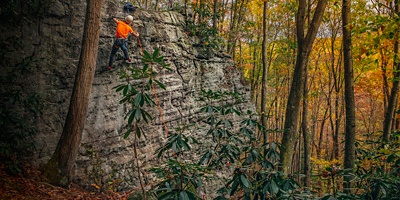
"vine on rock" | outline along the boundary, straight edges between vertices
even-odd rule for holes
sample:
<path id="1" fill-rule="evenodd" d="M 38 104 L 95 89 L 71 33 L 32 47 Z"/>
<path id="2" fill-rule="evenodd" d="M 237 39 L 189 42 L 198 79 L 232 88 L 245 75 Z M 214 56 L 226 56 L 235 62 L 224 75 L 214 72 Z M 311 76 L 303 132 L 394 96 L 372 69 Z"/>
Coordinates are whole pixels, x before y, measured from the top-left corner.
<path id="1" fill-rule="evenodd" d="M 128 129 L 124 134 L 124 138 L 127 139 L 132 132 L 134 135 L 134 153 L 138 175 L 138 176 L 144 199 L 146 199 L 146 193 L 141 173 L 141 167 L 139 161 L 137 149 L 138 140 L 143 136 L 146 137 L 143 128 L 143 122 L 146 124 L 150 123 L 154 118 L 146 111 L 146 107 L 150 107 L 157 105 L 160 107 L 159 103 L 152 100 L 150 91 L 153 91 L 156 98 L 155 88 L 154 84 L 157 84 L 161 88 L 165 90 L 165 85 L 155 78 L 157 74 L 154 68 L 156 67 L 160 67 L 164 69 L 171 70 L 164 61 L 164 57 L 159 55 L 159 50 L 157 49 L 151 54 L 146 51 L 143 51 L 142 62 L 144 64 L 142 69 L 130 66 L 124 71 L 120 71 L 120 79 L 124 79 L 126 83 L 118 85 L 114 88 L 117 92 L 121 92 L 123 96 L 119 103 L 130 106 L 130 111 L 124 116 L 128 123 Z"/>

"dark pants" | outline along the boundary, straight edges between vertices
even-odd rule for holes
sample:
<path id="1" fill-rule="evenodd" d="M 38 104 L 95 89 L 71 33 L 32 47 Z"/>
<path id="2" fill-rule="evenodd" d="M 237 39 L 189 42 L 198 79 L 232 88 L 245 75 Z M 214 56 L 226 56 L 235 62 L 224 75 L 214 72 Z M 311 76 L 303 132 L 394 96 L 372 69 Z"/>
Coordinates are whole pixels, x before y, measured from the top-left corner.
<path id="1" fill-rule="evenodd" d="M 114 61 L 114 57 L 119 48 L 121 48 L 123 51 L 124 55 L 124 59 L 126 60 L 130 57 L 129 56 L 127 48 L 128 43 L 126 39 L 115 39 L 114 44 L 113 44 L 111 53 L 109 61 L 109 66 L 113 67 L 112 66 Z"/>

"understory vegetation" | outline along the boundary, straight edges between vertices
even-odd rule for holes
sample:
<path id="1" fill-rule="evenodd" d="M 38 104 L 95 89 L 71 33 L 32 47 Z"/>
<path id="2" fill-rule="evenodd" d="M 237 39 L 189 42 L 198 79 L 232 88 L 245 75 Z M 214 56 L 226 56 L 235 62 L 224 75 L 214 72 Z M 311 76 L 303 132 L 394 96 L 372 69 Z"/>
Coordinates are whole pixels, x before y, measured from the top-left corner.
<path id="1" fill-rule="evenodd" d="M 207 125 L 206 136 L 201 136 L 201 141 L 192 134 L 201 130 L 193 124 L 183 124 L 167 132 L 167 141 L 153 153 L 158 157 L 160 165 L 151 169 L 159 177 L 158 181 L 151 190 L 143 190 L 139 197 L 146 199 L 210 199 L 206 191 L 206 186 L 213 188 L 210 192 L 218 194 L 214 199 L 355 199 L 398 199 L 400 182 L 400 133 L 394 131 L 391 136 L 393 143 L 382 145 L 382 141 L 366 140 L 358 140 L 356 144 L 356 169 L 343 169 L 338 161 L 329 162 L 315 159 L 315 164 L 311 174 L 312 180 L 309 187 L 302 186 L 302 180 L 305 175 L 300 172 L 285 174 L 279 170 L 279 154 L 281 145 L 273 141 L 260 143 L 260 138 L 264 133 L 271 135 L 280 130 L 275 130 L 262 126 L 259 122 L 257 114 L 249 110 L 242 110 L 240 106 L 244 98 L 235 92 L 202 90 L 199 99 L 204 106 L 199 108 L 201 115 L 201 122 Z M 122 72 L 120 77 L 128 82 L 116 87 L 116 91 L 121 93 L 123 97 L 120 103 L 129 104 L 132 108 L 126 116 L 130 128 L 125 134 L 125 139 L 133 132 L 135 144 L 146 135 L 141 127 L 142 123 L 148 123 L 154 118 L 145 110 L 157 105 L 154 94 L 154 84 L 161 88 L 166 89 L 162 82 L 155 79 L 156 75 L 154 67 L 169 69 L 157 50 L 152 54 L 145 52 L 143 58 L 144 68 L 138 69 L 133 67 L 126 69 L 130 73 Z M 351 193 L 343 193 L 344 176 L 350 176 L 354 186 Z M 241 121 L 233 120 L 238 116 L 242 117 Z M 140 78 L 140 85 L 135 81 Z M 137 169 L 140 170 L 140 166 L 137 162 Z"/>
<path id="2" fill-rule="evenodd" d="M 310 199 L 333 200 L 337 199 L 382 200 L 400 200 L 400 115 L 398 93 L 400 86 L 400 10 L 399 0 L 314 0 L 257 1 L 253 0 L 205 0 L 187 1 L 159 0 L 154 1 L 138 0 L 131 3 L 139 6 L 139 12 L 177 11 L 183 15 L 181 27 L 188 36 L 197 37 L 199 42 L 192 45 L 200 50 L 204 59 L 209 59 L 217 51 L 227 55 L 235 62 L 233 68 L 241 72 L 250 90 L 250 97 L 228 90 L 212 90 L 202 87 L 198 92 L 196 122 L 171 127 L 164 121 L 163 112 L 157 91 L 167 90 L 159 73 L 171 69 L 159 49 L 152 52 L 142 51 L 142 66 L 127 66 L 117 74 L 124 83 L 113 88 L 121 97 L 119 103 L 130 109 L 125 115 L 126 128 L 121 136 L 133 143 L 134 167 L 132 177 L 140 187 L 118 194 L 116 180 L 106 179 L 113 187 L 99 187 L 98 180 L 90 186 L 90 191 L 78 192 L 72 187 L 68 191 L 42 182 L 47 180 L 37 178 L 41 173 L 23 163 L 37 150 L 35 140 L 37 129 L 36 124 L 46 106 L 42 101 L 42 95 L 36 92 L 34 77 L 28 75 L 40 68 L 42 60 L 37 60 L 35 55 L 14 55 L 22 50 L 22 37 L 12 36 L 0 41 L 0 67 L 7 69 L 1 74 L 0 103 L 0 178 L 6 180 L 0 183 L 0 191 L 7 191 L 0 198 L 29 198 L 52 199 L 56 198 L 97 199 L 157 199 L 161 200 L 230 199 L 260 200 L 265 199 Z M 61 22 L 64 14 L 53 16 L 48 11 L 54 1 L 15 0 L 0 3 L 0 21 L 10 24 L 42 22 L 49 14 Z M 155 152 L 146 152 L 155 155 L 158 165 L 146 170 L 138 152 L 140 142 L 146 141 L 146 127 L 155 121 L 161 122 L 164 142 Z M 56 1 L 60 4 L 56 11 L 69 10 L 70 3 Z M 101 177 L 101 163 L 96 169 L 96 178 Z M 247 110 L 243 104 L 255 104 L 254 110 Z M 123 1 L 111 1 L 110 4 L 123 6 Z M 33 173 L 35 177 L 28 180 L 22 178 Z M 148 185 L 150 173 L 155 179 Z M 31 180 L 35 180 L 39 185 L 33 186 Z M 37 190 L 41 195 L 30 193 Z M 101 27 L 94 27 L 98 32 Z"/>

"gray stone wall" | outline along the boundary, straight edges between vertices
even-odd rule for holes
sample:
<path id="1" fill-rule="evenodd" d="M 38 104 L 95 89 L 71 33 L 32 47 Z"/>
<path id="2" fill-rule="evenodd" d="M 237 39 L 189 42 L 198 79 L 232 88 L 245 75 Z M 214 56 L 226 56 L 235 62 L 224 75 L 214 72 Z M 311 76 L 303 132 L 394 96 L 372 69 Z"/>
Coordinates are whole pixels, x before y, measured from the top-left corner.
<path id="1" fill-rule="evenodd" d="M 239 72 L 230 57 L 220 52 L 210 52 L 206 55 L 203 49 L 198 47 L 199 39 L 187 35 L 182 28 L 183 16 L 175 12 L 152 12 L 139 9 L 134 14 L 134 26 L 140 34 L 140 40 L 145 51 L 152 52 L 156 49 L 160 49 L 160 53 L 170 65 L 173 71 L 160 71 L 158 77 L 166 86 L 168 90 L 157 89 L 157 93 L 163 113 L 164 118 L 170 131 L 180 124 L 196 123 L 193 134 L 200 138 L 204 137 L 205 125 L 199 122 L 199 109 L 202 103 L 197 101 L 201 89 L 210 90 L 234 91 L 244 95 L 247 102 L 249 98 L 248 87 L 244 85 Z M 61 133 L 68 106 L 79 56 L 85 9 L 85 1 L 53 1 L 47 14 L 42 19 L 23 26 L 21 32 L 25 56 L 34 52 L 36 57 L 42 61 L 28 78 L 30 82 L 27 88 L 37 91 L 41 94 L 46 108 L 41 118 L 36 119 L 38 151 L 32 160 L 37 165 L 41 165 L 49 159 L 57 144 L 58 139 Z M 133 164 L 134 159 L 132 138 L 123 139 L 126 123 L 124 117 L 128 110 L 126 106 L 119 104 L 120 95 L 112 88 L 122 83 L 116 72 L 128 65 L 116 60 L 117 70 L 103 73 L 96 73 L 93 84 L 84 132 L 78 158 L 76 162 L 76 180 L 84 185 L 97 184 L 103 184 L 112 180 L 121 180 L 115 185 L 119 189 L 138 186 L 137 173 Z M 149 168 L 159 163 L 154 154 L 155 150 L 167 140 L 158 111 L 156 107 L 149 109 L 155 120 L 145 128 L 146 136 L 139 143 L 140 162 L 143 168 L 146 185 L 155 181 L 154 176 L 147 174 Z M 126 15 L 121 12 L 121 6 L 108 0 L 104 5 L 99 50 L 96 68 L 98 72 L 107 66 L 116 26 L 112 19 L 114 17 L 121 19 Z M 135 37 L 131 37 L 129 47 L 130 56 L 135 67 L 142 67 L 140 57 L 141 53 L 139 44 Z M 244 110 L 249 109 L 254 110 L 253 104 L 246 102 L 239 106 Z M 117 57 L 122 58 L 122 50 Z M 2 38 L 6 36 L 2 31 Z"/>

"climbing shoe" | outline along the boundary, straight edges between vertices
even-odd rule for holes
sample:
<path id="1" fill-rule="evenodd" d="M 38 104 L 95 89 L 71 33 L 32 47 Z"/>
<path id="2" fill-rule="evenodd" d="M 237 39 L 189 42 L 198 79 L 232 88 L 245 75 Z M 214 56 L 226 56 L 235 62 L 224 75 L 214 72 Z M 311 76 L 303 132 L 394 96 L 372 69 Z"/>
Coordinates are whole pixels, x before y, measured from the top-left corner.
<path id="1" fill-rule="evenodd" d="M 124 60 L 126 61 L 124 62 L 131 63 L 132 63 L 132 60 L 129 58 L 128 58 Z"/>

